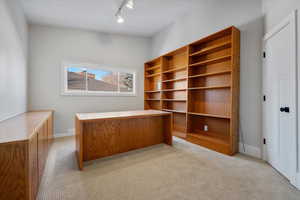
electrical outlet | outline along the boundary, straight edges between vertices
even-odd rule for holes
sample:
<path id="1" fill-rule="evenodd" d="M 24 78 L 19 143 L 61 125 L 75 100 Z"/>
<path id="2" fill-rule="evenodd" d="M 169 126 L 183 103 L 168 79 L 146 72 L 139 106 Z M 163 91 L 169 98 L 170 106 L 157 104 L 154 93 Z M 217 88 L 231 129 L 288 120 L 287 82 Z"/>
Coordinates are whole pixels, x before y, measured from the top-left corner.
<path id="1" fill-rule="evenodd" d="M 208 125 L 204 125 L 204 131 L 206 131 L 207 133 L 208 129 Z"/>

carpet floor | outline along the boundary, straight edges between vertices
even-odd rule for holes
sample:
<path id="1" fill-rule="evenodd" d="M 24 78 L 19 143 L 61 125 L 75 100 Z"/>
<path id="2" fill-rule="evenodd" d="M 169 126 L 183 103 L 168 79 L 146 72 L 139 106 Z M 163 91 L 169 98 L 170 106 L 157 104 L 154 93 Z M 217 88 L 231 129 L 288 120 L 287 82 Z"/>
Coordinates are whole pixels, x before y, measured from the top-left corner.
<path id="1" fill-rule="evenodd" d="M 86 163 L 84 171 L 78 170 L 74 152 L 75 148 L 75 142 L 74 137 L 57 138 L 50 150 L 45 171 L 39 191 L 38 200 L 300 200 L 300 192 L 292 186 L 270 166 L 262 161 L 239 154 L 233 157 L 225 156 L 179 139 L 175 139 L 173 147 L 162 144 Z"/>

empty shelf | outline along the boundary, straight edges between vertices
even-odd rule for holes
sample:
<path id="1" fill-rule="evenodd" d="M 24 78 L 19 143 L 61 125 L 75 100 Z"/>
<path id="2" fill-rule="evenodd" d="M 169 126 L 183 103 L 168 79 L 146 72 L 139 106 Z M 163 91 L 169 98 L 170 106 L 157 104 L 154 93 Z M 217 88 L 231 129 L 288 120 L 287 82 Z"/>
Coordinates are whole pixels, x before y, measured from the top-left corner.
<path id="1" fill-rule="evenodd" d="M 145 69 L 145 71 L 152 71 L 158 69 L 160 69 L 162 67 L 160 65 L 151 67 Z"/>
<path id="2" fill-rule="evenodd" d="M 163 82 L 172 82 L 185 80 L 188 78 L 185 77 L 183 78 L 179 78 L 166 80 L 162 81 Z"/>
<path id="3" fill-rule="evenodd" d="M 223 48 L 229 47 L 231 46 L 231 42 L 230 41 L 226 41 L 228 42 L 225 42 L 211 46 L 211 47 L 204 48 L 198 51 L 191 54 L 189 55 L 192 56 L 197 56 L 210 53 Z"/>
<path id="4" fill-rule="evenodd" d="M 192 115 L 196 115 L 206 117 L 221 118 L 226 119 L 230 119 L 230 116 L 220 115 L 213 114 L 201 113 L 192 112 L 188 112 L 188 114 Z"/>
<path id="5" fill-rule="evenodd" d="M 165 89 L 161 91 L 166 92 L 179 91 L 184 91 L 188 89 Z"/>
<path id="6" fill-rule="evenodd" d="M 231 58 L 231 55 L 227 55 L 229 56 L 224 56 L 212 59 L 199 62 L 192 64 L 189 65 L 190 67 L 204 65 L 208 64 L 217 63 L 217 62 Z"/>
<path id="7" fill-rule="evenodd" d="M 188 66 L 183 66 L 185 67 L 178 67 L 165 71 L 162 72 L 164 73 L 171 73 L 177 71 L 185 70 L 187 67 Z"/>
<path id="8" fill-rule="evenodd" d="M 190 137 L 193 137 L 200 140 L 206 141 L 211 143 L 215 143 L 225 145 L 227 145 L 225 146 L 229 145 L 229 136 L 227 137 L 221 136 L 217 133 L 207 132 L 203 131 L 200 133 L 190 133 L 186 134 Z"/>
<path id="9" fill-rule="evenodd" d="M 163 109 L 161 110 L 169 112 L 180 113 L 184 114 L 187 112 L 185 111 L 174 110 L 168 109 Z"/>
<path id="10" fill-rule="evenodd" d="M 157 93 L 162 91 L 160 90 L 155 90 L 151 91 L 145 91 L 145 93 Z"/>
<path id="11" fill-rule="evenodd" d="M 160 76 L 162 74 L 160 73 L 154 73 L 156 74 L 146 75 L 146 78 L 152 78 L 150 77 Z"/>
<path id="12" fill-rule="evenodd" d="M 214 89 L 218 89 L 229 88 L 232 86 L 228 85 L 223 85 L 225 86 L 214 86 L 200 87 L 189 88 L 189 90 L 203 90 Z"/>
<path id="13" fill-rule="evenodd" d="M 160 99 L 145 99 L 145 101 L 160 101 Z"/>
<path id="14" fill-rule="evenodd" d="M 189 78 L 195 78 L 202 77 L 211 76 L 224 74 L 231 73 L 231 70 L 223 70 L 225 71 L 214 72 L 201 74 L 189 76 Z"/>
<path id="15" fill-rule="evenodd" d="M 161 99 L 164 101 L 187 101 L 187 99 Z"/>

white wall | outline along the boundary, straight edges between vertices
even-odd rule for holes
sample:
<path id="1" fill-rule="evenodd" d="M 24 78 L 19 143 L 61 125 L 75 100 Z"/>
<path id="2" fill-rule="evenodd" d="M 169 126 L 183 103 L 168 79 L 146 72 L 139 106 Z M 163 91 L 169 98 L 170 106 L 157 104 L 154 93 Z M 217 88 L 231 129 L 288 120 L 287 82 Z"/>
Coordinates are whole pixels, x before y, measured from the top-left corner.
<path id="1" fill-rule="evenodd" d="M 74 127 L 74 115 L 78 112 L 94 112 L 115 111 L 139 109 L 143 109 L 143 63 L 149 58 L 150 50 L 150 40 L 146 38 L 102 33 L 73 29 L 36 25 L 29 25 L 29 31 L 30 35 L 29 44 L 30 53 L 29 58 L 29 110 L 40 109 L 55 109 L 55 133 L 59 134 L 66 133 Z M 61 64 L 64 60 L 101 64 L 119 68 L 128 68 L 137 70 L 137 97 L 106 97 L 60 96 L 60 82 Z"/>
<path id="2" fill-rule="evenodd" d="M 228 0 L 224 1 L 216 0 L 198 0 L 198 5 L 185 16 L 183 16 L 174 23 L 155 35 L 153 39 L 152 56 L 155 57 L 199 39 L 229 26 L 233 25 L 240 29 L 241 33 L 241 71 L 240 76 L 241 80 L 240 99 L 240 109 L 241 129 L 244 134 L 244 140 L 246 144 L 250 145 L 248 151 L 260 157 L 261 137 L 262 126 L 261 121 L 261 89 L 262 85 L 261 66 L 261 44 L 263 33 L 263 22 L 261 4 L 261 0 Z"/>
<path id="3" fill-rule="evenodd" d="M 265 33 L 269 31 L 269 30 L 290 14 L 291 14 L 291 12 L 297 9 L 300 9 L 300 1 L 298 0 L 263 0 L 263 12 L 265 16 Z M 299 19 L 298 22 L 300 24 Z"/>
<path id="4" fill-rule="evenodd" d="M 0 121 L 4 120 L 26 111 L 27 105 L 27 58 L 26 60 L 27 52 L 27 25 L 22 8 L 20 6 L 18 0 L 0 0 L 0 17 L 1 21 L 0 36 Z"/>

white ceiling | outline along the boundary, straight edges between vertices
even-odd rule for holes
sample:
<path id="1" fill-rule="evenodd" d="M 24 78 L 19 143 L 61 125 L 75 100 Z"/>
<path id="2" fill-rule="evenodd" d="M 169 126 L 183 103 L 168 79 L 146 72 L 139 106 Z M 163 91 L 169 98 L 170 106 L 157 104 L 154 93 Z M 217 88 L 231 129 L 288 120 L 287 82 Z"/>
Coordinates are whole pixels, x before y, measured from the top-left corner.
<path id="1" fill-rule="evenodd" d="M 151 36 L 175 20 L 189 11 L 198 0 L 135 0 L 135 9 L 133 10 L 124 9 L 123 14 L 125 21 L 123 24 L 118 24 L 114 15 L 122 1 L 123 0 L 21 0 L 24 7 L 26 17 L 27 17 L 30 23 L 37 24 L 57 25 L 60 26 L 86 29 L 104 32 L 138 35 L 143 36 Z"/>

